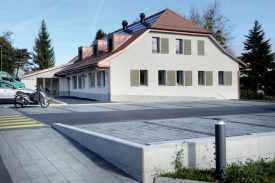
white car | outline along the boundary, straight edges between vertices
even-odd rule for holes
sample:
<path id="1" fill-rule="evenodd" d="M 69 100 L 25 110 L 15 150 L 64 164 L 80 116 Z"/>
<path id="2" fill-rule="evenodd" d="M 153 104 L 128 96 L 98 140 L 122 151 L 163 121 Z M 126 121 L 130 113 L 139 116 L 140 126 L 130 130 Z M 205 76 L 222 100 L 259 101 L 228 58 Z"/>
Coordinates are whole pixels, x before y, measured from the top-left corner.
<path id="1" fill-rule="evenodd" d="M 1 101 L 8 100 L 13 100 L 17 91 L 21 91 L 25 93 L 31 93 L 35 92 L 35 90 L 24 88 L 18 88 L 12 84 L 8 82 L 2 80 L 2 82 L 0 79 L 0 99 Z"/>

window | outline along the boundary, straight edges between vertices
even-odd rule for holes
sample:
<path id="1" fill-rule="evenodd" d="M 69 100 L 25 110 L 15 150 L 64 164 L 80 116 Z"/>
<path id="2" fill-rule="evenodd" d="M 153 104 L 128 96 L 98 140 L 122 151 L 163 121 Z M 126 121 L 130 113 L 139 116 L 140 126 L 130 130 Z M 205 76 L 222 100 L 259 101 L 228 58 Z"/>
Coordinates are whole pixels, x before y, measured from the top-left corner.
<path id="1" fill-rule="evenodd" d="M 219 85 L 223 85 L 232 86 L 232 71 L 219 71 L 218 74 L 218 83 Z"/>
<path id="2" fill-rule="evenodd" d="M 73 88 L 76 89 L 77 89 L 77 76 L 72 76 Z"/>
<path id="3" fill-rule="evenodd" d="M 130 70 L 130 83 L 131 87 L 146 86 L 148 86 L 148 70 Z"/>
<path id="4" fill-rule="evenodd" d="M 6 83 L 0 83 L 0 88 L 10 88 L 15 89 L 16 87 L 10 84 Z"/>
<path id="5" fill-rule="evenodd" d="M 140 85 L 143 86 L 147 86 L 148 84 L 148 71 L 146 70 L 140 70 Z"/>
<path id="6" fill-rule="evenodd" d="M 176 53 L 178 54 L 182 54 L 183 52 L 183 40 L 181 39 L 176 39 Z"/>
<path id="7" fill-rule="evenodd" d="M 159 85 L 166 85 L 166 71 L 164 70 L 159 70 L 158 73 L 158 79 Z"/>
<path id="8" fill-rule="evenodd" d="M 219 71 L 218 74 L 218 79 L 219 85 L 225 85 L 225 75 L 224 77 L 225 72 L 223 71 Z"/>
<path id="9" fill-rule="evenodd" d="M 198 55 L 203 56 L 201 55 L 205 55 L 204 46 L 204 41 L 202 40 L 198 40 L 197 43 L 197 47 Z"/>
<path id="10" fill-rule="evenodd" d="M 198 84 L 201 85 L 205 85 L 205 72 L 203 71 L 198 71 Z"/>
<path id="11" fill-rule="evenodd" d="M 182 71 L 177 71 L 176 75 L 177 79 L 176 78 L 177 85 L 184 85 L 184 72 Z"/>
<path id="12" fill-rule="evenodd" d="M 159 37 L 152 37 L 152 52 L 155 53 L 159 53 L 160 51 L 160 41 Z"/>
<path id="13" fill-rule="evenodd" d="M 98 71 L 97 74 L 97 86 L 99 87 L 103 87 L 101 88 L 105 87 L 105 71 Z"/>
<path id="14" fill-rule="evenodd" d="M 84 74 L 83 74 L 79 76 L 78 77 L 78 88 L 80 89 L 85 88 L 85 81 Z"/>
<path id="15" fill-rule="evenodd" d="M 95 88 L 95 72 L 91 72 L 93 73 L 89 73 L 89 80 L 90 86 L 91 88 Z"/>

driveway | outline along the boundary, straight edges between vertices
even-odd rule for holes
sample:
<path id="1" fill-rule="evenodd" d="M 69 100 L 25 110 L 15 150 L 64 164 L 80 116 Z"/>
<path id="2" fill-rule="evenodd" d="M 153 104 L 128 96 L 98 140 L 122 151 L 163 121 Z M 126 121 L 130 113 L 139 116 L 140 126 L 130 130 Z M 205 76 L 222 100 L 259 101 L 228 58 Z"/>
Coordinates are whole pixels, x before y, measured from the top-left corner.
<path id="1" fill-rule="evenodd" d="M 246 101 L 218 100 L 214 101 L 176 102 L 150 103 L 96 103 L 81 105 L 76 105 L 54 106 L 45 109 L 38 107 L 31 107 L 18 109 L 19 112 L 24 114 L 29 117 L 47 124 L 51 125 L 54 123 L 61 123 L 74 125 L 83 124 L 89 124 L 107 122 L 115 122 L 119 121 L 121 122 L 137 120 L 171 119 L 172 118 L 201 117 L 231 115 L 241 115 L 239 114 L 247 115 L 257 113 L 267 113 L 275 111 L 275 103 L 254 102 Z"/>

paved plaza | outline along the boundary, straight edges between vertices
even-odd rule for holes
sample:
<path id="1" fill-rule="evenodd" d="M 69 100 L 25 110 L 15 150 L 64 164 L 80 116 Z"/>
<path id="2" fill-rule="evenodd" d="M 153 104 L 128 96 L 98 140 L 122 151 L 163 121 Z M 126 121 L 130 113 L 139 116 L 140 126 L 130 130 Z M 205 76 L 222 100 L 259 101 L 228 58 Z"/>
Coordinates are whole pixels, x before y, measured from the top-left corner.
<path id="1" fill-rule="evenodd" d="M 11 105 L 0 105 L 0 142 L 0 169 L 1 173 L 0 181 L 4 176 L 4 182 L 9 183 L 9 178 L 14 182 L 91 182 L 100 183 L 98 182 L 126 183 L 136 182 L 124 173 L 113 166 L 92 152 L 88 150 L 54 130 L 50 127 L 55 123 L 61 123 L 94 132 L 141 144 L 155 144 L 164 143 L 168 141 L 174 141 L 213 136 L 215 122 L 223 119 L 226 123 L 226 136 L 240 136 L 254 133 L 271 132 L 275 132 L 275 103 L 229 100 L 216 100 L 212 101 L 151 102 L 105 103 L 66 104 L 58 105 L 53 105 L 45 109 L 38 106 L 29 106 L 25 108 L 16 109 Z"/>
<path id="2" fill-rule="evenodd" d="M 73 125 L 76 127 L 90 131 L 100 133 L 106 135 L 112 136 L 133 142 L 144 144 L 149 144 L 158 143 L 177 140 L 181 140 L 205 137 L 210 136 L 214 136 L 214 125 L 217 121 L 222 120 L 226 122 L 226 136 L 239 136 L 248 135 L 254 133 L 271 132 L 275 131 L 275 112 L 273 113 L 263 113 L 251 115 L 236 115 L 220 116 L 216 116 L 197 118 L 180 118 L 172 119 L 150 120 L 145 120 L 125 122 L 100 123 L 85 125 Z"/>

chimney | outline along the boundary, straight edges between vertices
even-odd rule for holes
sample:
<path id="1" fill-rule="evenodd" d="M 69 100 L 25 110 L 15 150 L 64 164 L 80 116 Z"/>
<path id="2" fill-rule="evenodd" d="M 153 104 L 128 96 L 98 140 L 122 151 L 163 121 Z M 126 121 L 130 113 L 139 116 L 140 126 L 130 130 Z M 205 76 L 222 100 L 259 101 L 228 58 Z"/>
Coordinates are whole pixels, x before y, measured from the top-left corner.
<path id="1" fill-rule="evenodd" d="M 93 45 L 93 50 L 94 48 L 93 53 L 94 51 L 94 56 L 96 56 L 106 51 L 107 51 L 107 40 L 103 39 L 105 40 L 96 40 Z"/>
<path id="2" fill-rule="evenodd" d="M 140 20 L 141 24 L 144 24 L 145 22 L 145 14 L 144 13 L 140 13 Z"/>
<path id="3" fill-rule="evenodd" d="M 127 20 L 124 20 L 122 21 L 123 31 L 127 31 L 128 27 L 127 28 L 128 24 Z"/>
<path id="4" fill-rule="evenodd" d="M 80 46 L 78 49 L 78 60 L 81 61 L 85 59 L 93 54 L 93 50 L 92 47 L 84 46 Z"/>

